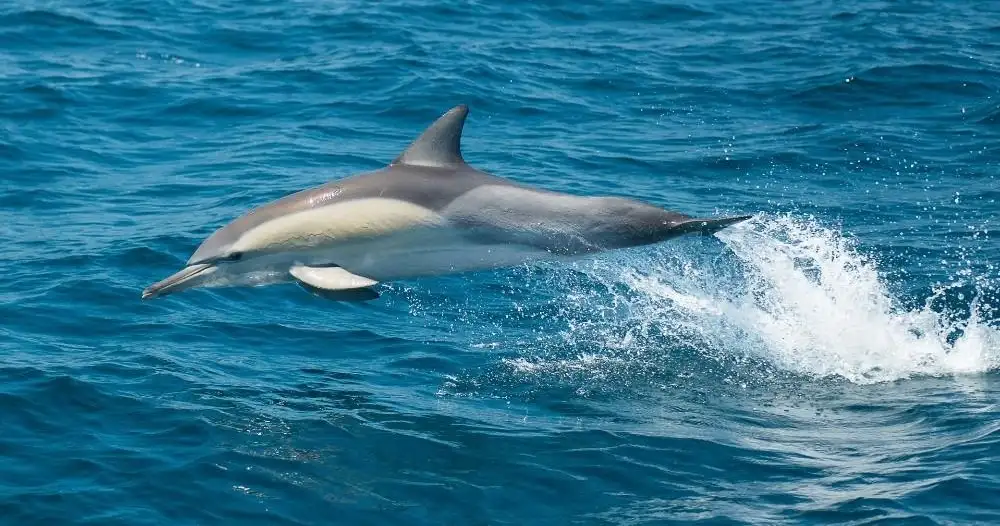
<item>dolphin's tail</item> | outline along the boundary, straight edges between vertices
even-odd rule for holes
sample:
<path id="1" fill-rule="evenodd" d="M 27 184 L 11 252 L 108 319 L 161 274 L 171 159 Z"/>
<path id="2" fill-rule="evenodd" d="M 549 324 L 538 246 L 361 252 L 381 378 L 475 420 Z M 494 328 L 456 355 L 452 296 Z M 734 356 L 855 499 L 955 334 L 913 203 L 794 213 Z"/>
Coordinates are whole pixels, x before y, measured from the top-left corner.
<path id="1" fill-rule="evenodd" d="M 730 226 L 752 218 L 754 215 L 737 216 L 720 218 L 694 218 L 682 221 L 673 226 L 672 231 L 678 235 L 687 234 L 692 234 L 711 235 Z"/>

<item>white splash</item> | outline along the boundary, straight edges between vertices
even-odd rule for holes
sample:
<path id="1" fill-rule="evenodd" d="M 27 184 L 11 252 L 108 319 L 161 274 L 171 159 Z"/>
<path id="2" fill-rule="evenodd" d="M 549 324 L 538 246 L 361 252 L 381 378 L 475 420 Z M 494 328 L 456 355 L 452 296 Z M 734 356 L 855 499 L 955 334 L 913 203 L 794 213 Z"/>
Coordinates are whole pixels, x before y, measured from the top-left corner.
<path id="1" fill-rule="evenodd" d="M 971 281 L 980 293 L 997 294 L 990 282 L 965 274 L 948 287 L 936 289 L 921 308 L 907 309 L 891 293 L 875 262 L 862 254 L 844 234 L 805 219 L 788 216 L 767 216 L 748 221 L 716 235 L 733 253 L 719 265 L 709 261 L 691 261 L 691 250 L 665 255 L 662 261 L 650 268 L 646 254 L 625 271 L 618 261 L 583 265 L 579 268 L 607 288 L 567 302 L 560 316 L 567 325 L 560 338 L 572 348 L 585 349 L 579 356 L 519 358 L 506 362 L 518 373 L 538 374 L 542 368 L 552 374 L 567 374 L 577 369 L 606 368 L 611 363 L 665 360 L 659 348 L 677 345 L 718 361 L 738 364 L 748 360 L 768 363 L 780 370 L 816 378 L 842 378 L 855 383 L 887 382 L 917 376 L 940 376 L 986 372 L 1000 368 L 1000 331 L 995 320 L 982 319 L 991 308 L 972 297 L 970 317 L 932 308 L 952 288 Z M 611 290 L 624 284 L 627 294 Z M 734 256 L 743 268 L 733 271 Z"/>
<path id="2" fill-rule="evenodd" d="M 673 308 L 685 310 L 718 331 L 726 341 L 717 342 L 731 349 L 736 346 L 767 360 L 782 369 L 815 377 L 841 377 L 856 383 L 886 382 L 918 375 L 934 376 L 983 372 L 1000 367 L 1000 330 L 983 322 L 978 298 L 972 300 L 971 316 L 956 320 L 947 312 L 932 310 L 932 305 L 947 291 L 947 287 L 937 289 L 920 309 L 905 310 L 888 289 L 874 261 L 860 253 L 843 234 L 810 221 L 787 216 L 760 218 L 717 235 L 744 264 L 739 292 L 718 289 L 706 276 L 673 284 L 646 280 L 633 281 L 633 286 L 648 293 L 672 299 Z M 689 285 L 683 293 L 676 285 Z"/>
<path id="3" fill-rule="evenodd" d="M 921 309 L 907 310 L 900 306 L 888 289 L 874 262 L 862 255 L 840 233 L 809 222 L 785 216 L 759 220 L 745 228 L 723 233 L 719 236 L 747 266 L 748 294 L 734 302 L 727 302 L 726 317 L 763 340 L 773 363 L 792 371 L 820 377 L 840 376 L 857 383 L 890 381 L 915 375 L 940 375 L 983 372 L 1000 367 L 1000 331 L 983 323 L 978 299 L 973 300 L 970 318 L 954 322 L 947 312 L 934 311 L 931 306 L 947 289 L 942 288 L 934 292 Z M 959 330 L 962 334 L 950 344 L 948 337 Z"/>

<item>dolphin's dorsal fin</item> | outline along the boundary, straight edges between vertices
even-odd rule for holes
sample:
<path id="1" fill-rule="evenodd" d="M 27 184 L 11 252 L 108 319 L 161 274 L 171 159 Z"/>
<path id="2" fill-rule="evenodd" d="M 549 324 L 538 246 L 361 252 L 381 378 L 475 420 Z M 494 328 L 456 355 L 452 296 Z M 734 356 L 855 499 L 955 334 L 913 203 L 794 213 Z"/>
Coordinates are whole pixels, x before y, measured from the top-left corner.
<path id="1" fill-rule="evenodd" d="M 402 152 L 397 158 L 392 161 L 391 165 L 401 164 L 436 167 L 443 167 L 461 165 L 465 163 L 461 151 L 461 138 L 464 125 L 469 110 L 467 105 L 463 104 L 453 108 L 441 116 L 433 123 Z"/>

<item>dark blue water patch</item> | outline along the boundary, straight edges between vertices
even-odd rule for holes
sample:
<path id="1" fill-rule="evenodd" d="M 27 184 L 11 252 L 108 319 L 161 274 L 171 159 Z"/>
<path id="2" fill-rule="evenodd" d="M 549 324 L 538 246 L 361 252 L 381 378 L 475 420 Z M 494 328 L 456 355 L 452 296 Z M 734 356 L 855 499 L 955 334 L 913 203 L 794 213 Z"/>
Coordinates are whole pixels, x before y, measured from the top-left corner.
<path id="1" fill-rule="evenodd" d="M 973 70 L 935 64 L 918 64 L 905 66 L 872 68 L 843 78 L 831 78 L 809 83 L 813 86 L 789 95 L 789 100 L 812 110 L 845 111 L 867 121 L 894 117 L 899 119 L 898 107 L 926 107 L 941 110 L 939 93 L 947 93 L 950 99 L 964 98 L 972 103 L 997 92 L 997 85 L 989 70 Z M 959 117 L 953 105 L 961 102 L 951 102 L 951 120 Z"/>
<path id="2" fill-rule="evenodd" d="M 124 40 L 127 36 L 121 31 L 90 19 L 82 13 L 59 12 L 52 10 L 30 10 L 26 11 L 14 10 L 0 16 L 0 25 L 3 29 L 0 35 L 0 42 L 15 46 L 20 49 L 50 49 L 83 45 L 90 45 L 95 42 L 107 43 Z"/>
<path id="3" fill-rule="evenodd" d="M 976 122 L 983 125 L 990 126 L 996 126 L 1000 121 L 1000 106 L 991 105 L 983 108 L 979 113 L 984 116 L 978 118 Z"/>

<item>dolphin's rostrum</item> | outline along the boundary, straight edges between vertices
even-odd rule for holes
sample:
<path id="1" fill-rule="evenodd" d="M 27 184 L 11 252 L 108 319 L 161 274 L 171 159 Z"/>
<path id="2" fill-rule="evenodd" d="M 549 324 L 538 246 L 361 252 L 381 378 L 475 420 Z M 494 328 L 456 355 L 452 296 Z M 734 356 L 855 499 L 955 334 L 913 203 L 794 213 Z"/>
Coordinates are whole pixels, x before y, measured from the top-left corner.
<path id="1" fill-rule="evenodd" d="M 142 298 L 147 299 L 197 287 L 256 285 L 294 281 L 311 291 L 336 299 L 371 299 L 378 296 L 371 287 L 379 282 L 510 266 L 546 258 L 573 257 L 614 249 L 650 244 L 688 233 L 710 234 L 753 216 L 700 219 L 622 197 L 584 197 L 533 188 L 482 172 L 463 161 L 460 144 L 468 107 L 460 104 L 441 116 L 404 151 L 386 167 L 297 192 L 249 211 L 204 240 L 181 271 L 144 289 Z"/>

